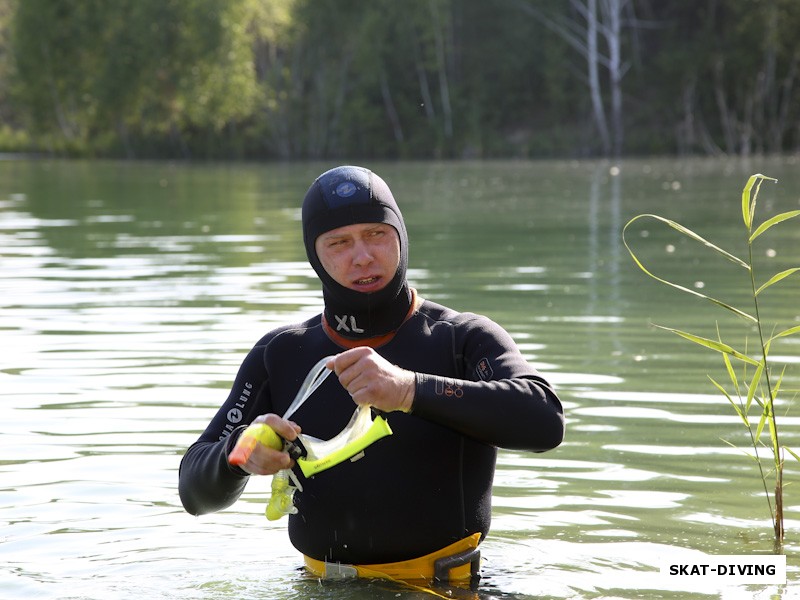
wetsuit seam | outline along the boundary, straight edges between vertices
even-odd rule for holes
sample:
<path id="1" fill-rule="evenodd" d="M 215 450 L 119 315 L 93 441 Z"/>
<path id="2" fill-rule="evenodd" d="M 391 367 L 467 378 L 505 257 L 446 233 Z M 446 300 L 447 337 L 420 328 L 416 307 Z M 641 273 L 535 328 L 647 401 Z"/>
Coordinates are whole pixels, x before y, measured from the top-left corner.
<path id="1" fill-rule="evenodd" d="M 442 325 L 448 328 L 450 335 L 450 341 L 451 355 L 453 367 L 459 378 L 463 379 L 464 370 L 461 364 L 462 353 L 457 352 L 456 347 L 456 327 L 450 322 L 446 320 L 436 318 L 427 313 L 423 310 L 425 302 L 422 302 L 419 307 L 416 314 L 420 315 L 426 322 L 431 329 L 437 325 Z"/>
<path id="2" fill-rule="evenodd" d="M 451 336 L 451 344 L 454 369 L 460 379 L 465 379 L 464 356 L 462 352 L 459 353 L 456 338 L 456 328 L 451 326 L 450 328 Z"/>

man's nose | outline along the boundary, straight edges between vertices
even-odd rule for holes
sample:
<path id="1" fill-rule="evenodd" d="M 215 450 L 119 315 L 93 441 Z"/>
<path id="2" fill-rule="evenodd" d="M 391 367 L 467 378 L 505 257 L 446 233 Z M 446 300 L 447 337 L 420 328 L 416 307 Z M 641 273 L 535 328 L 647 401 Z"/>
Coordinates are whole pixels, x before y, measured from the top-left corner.
<path id="1" fill-rule="evenodd" d="M 354 264 L 361 266 L 368 264 L 374 260 L 372 254 L 368 245 L 362 241 L 356 241 L 354 247 L 354 253 L 353 260 Z"/>

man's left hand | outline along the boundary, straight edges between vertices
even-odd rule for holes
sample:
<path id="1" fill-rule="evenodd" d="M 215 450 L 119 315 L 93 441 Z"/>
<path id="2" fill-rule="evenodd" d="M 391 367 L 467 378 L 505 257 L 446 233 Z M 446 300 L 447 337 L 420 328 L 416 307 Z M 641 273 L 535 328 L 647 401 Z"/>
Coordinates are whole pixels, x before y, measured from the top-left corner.
<path id="1" fill-rule="evenodd" d="M 329 361 L 326 366 L 335 372 L 344 388 L 348 391 L 355 402 L 360 405 L 370 405 L 381 411 L 388 412 L 399 410 L 405 412 L 410 412 L 414 398 L 416 382 L 415 374 L 390 363 L 371 348 L 365 346 L 351 349 L 338 354 Z"/>

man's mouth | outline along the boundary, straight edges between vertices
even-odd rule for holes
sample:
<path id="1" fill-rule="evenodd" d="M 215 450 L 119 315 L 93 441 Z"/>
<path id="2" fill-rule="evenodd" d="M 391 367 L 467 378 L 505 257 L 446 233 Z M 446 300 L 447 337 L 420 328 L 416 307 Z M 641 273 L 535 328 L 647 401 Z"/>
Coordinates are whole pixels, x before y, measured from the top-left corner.
<path id="1" fill-rule="evenodd" d="M 369 285 L 374 283 L 378 281 L 380 278 L 379 276 L 370 276 L 372 277 L 368 277 L 360 279 L 355 280 L 354 283 L 357 285 Z"/>

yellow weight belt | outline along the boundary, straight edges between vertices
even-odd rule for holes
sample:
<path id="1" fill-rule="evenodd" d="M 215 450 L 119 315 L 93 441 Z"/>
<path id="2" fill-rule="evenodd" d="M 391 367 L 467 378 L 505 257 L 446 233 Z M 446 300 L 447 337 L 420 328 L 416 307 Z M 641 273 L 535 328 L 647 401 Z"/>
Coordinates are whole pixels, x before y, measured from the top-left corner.
<path id="1" fill-rule="evenodd" d="M 352 565 L 324 562 L 304 555 L 306 568 L 314 575 L 323 578 L 346 578 L 353 577 L 389 579 L 406 582 L 436 581 L 444 583 L 469 582 L 473 575 L 478 575 L 480 556 L 478 549 L 481 533 L 475 533 L 444 548 L 424 556 L 404 561 L 380 564 Z"/>

